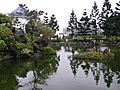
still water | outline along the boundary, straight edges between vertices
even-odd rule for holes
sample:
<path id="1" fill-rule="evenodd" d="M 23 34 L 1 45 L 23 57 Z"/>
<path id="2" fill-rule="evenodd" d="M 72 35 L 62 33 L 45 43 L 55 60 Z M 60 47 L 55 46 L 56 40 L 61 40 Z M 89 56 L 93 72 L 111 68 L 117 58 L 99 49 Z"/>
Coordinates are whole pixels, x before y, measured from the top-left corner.
<path id="1" fill-rule="evenodd" d="M 61 49 L 57 51 L 57 56 L 43 56 L 38 58 L 34 58 L 29 60 L 19 60 L 15 61 L 15 60 L 12 61 L 0 62 L 0 90 L 120 90 L 120 57 L 118 52 L 117 51 L 115 60 L 103 61 L 76 60 L 73 60 L 71 56 L 73 55 L 73 52 L 71 52 L 72 48 L 69 48 L 61 47 Z"/>

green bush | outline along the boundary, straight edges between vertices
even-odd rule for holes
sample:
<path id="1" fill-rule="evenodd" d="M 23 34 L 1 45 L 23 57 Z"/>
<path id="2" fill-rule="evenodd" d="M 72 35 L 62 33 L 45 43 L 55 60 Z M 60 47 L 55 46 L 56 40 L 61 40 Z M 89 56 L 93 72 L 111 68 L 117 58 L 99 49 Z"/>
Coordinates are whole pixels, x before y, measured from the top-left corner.
<path id="1" fill-rule="evenodd" d="M 5 42 L 2 40 L 0 40 L 0 51 L 4 51 L 7 46 Z"/>
<path id="2" fill-rule="evenodd" d="M 89 37 L 94 38 L 98 40 L 102 40 L 106 38 L 105 35 L 92 35 Z"/>
<path id="3" fill-rule="evenodd" d="M 53 48 L 49 47 L 43 47 L 42 52 L 42 54 L 47 55 L 52 55 L 56 54 L 55 50 Z"/>
<path id="4" fill-rule="evenodd" d="M 104 52 L 84 52 L 80 53 L 74 56 L 75 58 L 88 59 L 99 59 L 97 60 L 101 59 L 105 59 L 112 58 L 114 57 L 114 54 L 113 53 L 109 53 L 109 52 L 105 54 L 102 53 Z"/>
<path id="5" fill-rule="evenodd" d="M 106 38 L 108 39 L 106 40 L 111 41 L 120 41 L 120 36 L 111 36 Z"/>
<path id="6" fill-rule="evenodd" d="M 78 42 L 89 42 L 91 39 L 91 37 L 87 36 L 79 36 L 75 37 L 69 41 Z"/>
<path id="7" fill-rule="evenodd" d="M 16 48 L 16 54 L 17 54 L 16 58 L 29 57 L 33 54 L 32 48 L 31 50 L 30 47 L 32 47 L 27 44 L 16 42 L 15 46 Z"/>

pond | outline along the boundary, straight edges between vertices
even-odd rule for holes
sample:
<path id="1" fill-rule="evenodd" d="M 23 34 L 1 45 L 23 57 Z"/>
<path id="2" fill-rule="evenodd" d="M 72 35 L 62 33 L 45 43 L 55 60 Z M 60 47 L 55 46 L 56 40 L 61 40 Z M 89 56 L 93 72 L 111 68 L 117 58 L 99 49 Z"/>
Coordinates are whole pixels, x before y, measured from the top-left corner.
<path id="1" fill-rule="evenodd" d="M 57 56 L 44 56 L 37 58 L 17 60 L 8 61 L 0 62 L 0 90 L 120 90 L 120 55 L 119 57 L 120 52 L 119 49 L 116 53 L 115 51 L 115 59 L 113 60 L 103 61 L 99 61 L 79 60 L 73 60 L 71 56 L 73 55 L 73 48 L 69 47 L 61 47 L 61 49 L 57 51 Z"/>

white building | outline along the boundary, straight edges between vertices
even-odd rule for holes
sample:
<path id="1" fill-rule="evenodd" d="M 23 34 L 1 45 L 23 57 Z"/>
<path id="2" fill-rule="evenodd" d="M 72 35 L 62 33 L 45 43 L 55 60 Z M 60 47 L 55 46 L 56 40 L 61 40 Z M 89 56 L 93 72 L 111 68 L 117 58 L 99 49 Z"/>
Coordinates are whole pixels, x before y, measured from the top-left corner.
<path id="1" fill-rule="evenodd" d="M 26 14 L 25 16 L 25 10 L 27 10 L 21 7 L 18 7 L 18 8 L 10 13 L 8 14 L 14 19 L 18 19 L 18 23 L 13 24 L 14 27 L 17 28 L 21 28 L 24 32 L 25 34 L 26 32 L 25 27 L 28 21 L 27 18 Z"/>

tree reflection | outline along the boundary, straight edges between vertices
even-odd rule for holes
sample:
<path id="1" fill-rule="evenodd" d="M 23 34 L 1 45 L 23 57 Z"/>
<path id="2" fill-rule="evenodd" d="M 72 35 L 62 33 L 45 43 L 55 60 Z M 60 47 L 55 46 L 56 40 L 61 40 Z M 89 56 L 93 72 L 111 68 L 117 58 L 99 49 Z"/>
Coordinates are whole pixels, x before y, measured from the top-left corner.
<path id="1" fill-rule="evenodd" d="M 95 60 L 97 61 L 93 60 L 95 61 L 87 60 L 79 60 L 73 59 L 75 60 L 70 60 L 70 63 L 73 74 L 76 75 L 77 72 L 79 68 L 83 68 L 82 69 L 84 72 L 86 76 L 86 78 L 89 74 L 91 72 L 93 76 L 95 81 L 96 81 L 96 85 L 100 85 L 99 84 L 100 79 L 103 79 L 104 82 L 108 88 L 110 87 L 114 80 L 116 80 L 119 85 L 120 83 L 120 54 L 119 56 L 120 52 L 120 48 L 119 51 L 117 47 L 117 50 L 111 50 L 115 55 L 115 59 L 113 60 L 107 60 L 101 61 L 97 60 L 99 61 Z M 103 78 L 100 78 L 101 77 Z"/>
<path id="2" fill-rule="evenodd" d="M 22 85 L 20 87 L 16 85 L 20 83 L 16 81 L 15 75 L 16 76 L 20 77 L 24 79 L 27 78 L 29 72 L 32 71 L 32 74 L 29 74 L 34 76 L 33 78 L 35 79 L 31 79 L 31 85 L 30 83 L 32 90 L 42 90 L 42 88 L 38 85 L 47 85 L 46 81 L 49 77 L 55 73 L 56 73 L 57 69 L 59 65 L 58 60 L 56 57 L 57 56 L 42 56 L 44 57 L 36 58 L 35 60 L 35 58 L 31 60 L 25 60 L 24 62 L 20 60 L 15 62 L 16 61 L 6 62 L 0 63 L 0 89 L 3 90 L 13 90 L 17 89 L 22 88 L 22 90 L 24 90 L 25 85 L 23 88 Z M 26 85 L 27 86 L 29 83 Z"/>

